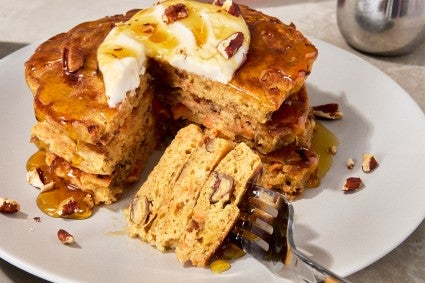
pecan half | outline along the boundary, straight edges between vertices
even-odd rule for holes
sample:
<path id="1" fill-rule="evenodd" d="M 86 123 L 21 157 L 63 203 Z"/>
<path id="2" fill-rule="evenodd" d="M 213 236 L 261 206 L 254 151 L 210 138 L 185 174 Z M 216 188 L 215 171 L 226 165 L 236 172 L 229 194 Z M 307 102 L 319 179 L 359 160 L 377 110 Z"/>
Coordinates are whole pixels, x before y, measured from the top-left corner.
<path id="1" fill-rule="evenodd" d="M 330 120 L 334 120 L 339 119 L 343 117 L 343 113 L 339 110 L 339 105 L 336 103 L 328 103 L 330 104 L 325 104 L 317 106 L 313 106 L 312 109 L 313 114 L 317 119 Z"/>
<path id="2" fill-rule="evenodd" d="M 244 40 L 244 34 L 241 32 L 236 32 L 225 39 L 218 44 L 217 49 L 222 56 L 227 59 L 231 58 L 239 49 L 242 45 Z"/>
<path id="3" fill-rule="evenodd" d="M 365 153 L 367 154 L 363 154 L 363 158 L 362 167 L 363 172 L 367 173 L 370 172 L 375 169 L 378 165 L 378 163 L 374 156 L 374 155 Z"/>
<path id="4" fill-rule="evenodd" d="M 130 221 L 136 224 L 144 224 L 149 213 L 149 202 L 147 198 L 143 196 L 140 197 L 136 196 L 132 201 L 130 208 Z"/>
<path id="5" fill-rule="evenodd" d="M 64 47 L 63 52 L 63 56 L 62 60 L 63 68 L 64 69 L 66 73 L 73 73 L 79 70 L 79 69 L 83 67 L 86 56 L 85 52 L 81 49 L 76 47 L 72 47 L 70 48 Z"/>
<path id="6" fill-rule="evenodd" d="M 361 187 L 363 183 L 361 179 L 362 178 L 356 177 L 350 177 L 348 178 L 347 178 L 343 188 L 343 191 L 349 192 L 357 190 Z"/>
<path id="7" fill-rule="evenodd" d="M 220 201 L 226 203 L 230 201 L 230 197 L 233 191 L 234 187 L 234 182 L 233 178 L 227 175 L 219 173 L 215 171 L 212 173 L 215 178 L 215 181 L 213 187 L 213 192 L 210 198 L 210 202 L 212 203 L 216 203 Z"/>
<path id="8" fill-rule="evenodd" d="M 59 229 L 57 233 L 57 236 L 59 240 L 60 240 L 62 244 L 66 244 L 68 245 L 74 243 L 74 238 L 70 233 L 63 229 Z"/>
<path id="9" fill-rule="evenodd" d="M 19 212 L 20 208 L 20 204 L 16 201 L 6 198 L 0 198 L 0 212 L 3 213 L 15 213 Z"/>
<path id="10" fill-rule="evenodd" d="M 166 8 L 162 17 L 163 22 L 167 24 L 171 24 L 177 21 L 178 20 L 188 17 L 188 11 L 185 5 L 180 3 L 179 4 L 173 5 L 170 6 Z"/>
<path id="11" fill-rule="evenodd" d="M 215 142 L 214 144 L 214 139 L 210 138 L 211 137 L 206 137 L 205 140 L 205 149 L 208 150 L 206 151 L 211 153 L 214 152 Z"/>

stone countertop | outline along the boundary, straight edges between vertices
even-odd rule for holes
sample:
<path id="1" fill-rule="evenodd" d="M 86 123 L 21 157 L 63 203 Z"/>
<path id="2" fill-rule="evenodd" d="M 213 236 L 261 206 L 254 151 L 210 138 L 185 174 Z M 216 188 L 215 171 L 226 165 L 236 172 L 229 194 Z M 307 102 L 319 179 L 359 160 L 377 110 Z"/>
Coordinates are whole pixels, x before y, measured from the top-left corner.
<path id="1" fill-rule="evenodd" d="M 29 43 L 45 40 L 51 36 L 69 29 L 83 21 L 96 19 L 105 16 L 124 12 L 135 7 L 140 7 L 140 1 L 130 0 L 114 0 L 92 1 L 78 0 L 70 1 L 48 0 L 0 0 L 0 58 L 17 49 Z M 425 113 L 425 44 L 420 45 L 414 52 L 407 55 L 396 57 L 382 57 L 365 55 L 349 47 L 342 38 L 337 27 L 335 11 L 337 2 L 333 0 L 239 0 L 238 3 L 248 3 L 253 6 L 265 10 L 268 14 L 273 15 L 273 7 L 280 5 L 285 6 L 283 19 L 285 23 L 293 22 L 305 34 L 327 42 L 346 50 L 362 58 L 380 69 L 405 89 Z M 425 282 L 425 225 L 423 221 L 416 230 L 401 244 L 386 256 L 369 266 L 347 278 L 354 282 Z M 32 282 L 37 283 L 46 281 L 25 272 L 0 259 L 0 282 L 4 283 L 13 282 Z"/>

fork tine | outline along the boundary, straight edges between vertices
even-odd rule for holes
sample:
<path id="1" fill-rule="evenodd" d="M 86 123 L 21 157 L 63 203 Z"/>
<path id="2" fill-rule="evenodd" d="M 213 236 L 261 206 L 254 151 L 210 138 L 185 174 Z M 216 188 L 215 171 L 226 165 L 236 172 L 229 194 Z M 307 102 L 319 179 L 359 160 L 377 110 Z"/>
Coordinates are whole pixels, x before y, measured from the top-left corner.
<path id="1" fill-rule="evenodd" d="M 243 248 L 247 252 L 253 255 L 256 259 L 270 260 L 274 262 L 284 260 L 287 252 L 286 232 L 287 224 L 287 211 L 284 210 L 287 206 L 285 200 L 278 194 L 252 184 L 245 199 L 244 205 L 241 208 L 242 214 L 235 227 L 236 238 L 238 242 Z"/>
<path id="2" fill-rule="evenodd" d="M 270 239 L 271 233 L 256 223 L 252 221 L 248 221 L 239 219 L 241 220 L 238 220 L 237 226 L 241 235 L 242 236 L 249 239 L 250 240 L 256 240 L 259 238 L 267 242 Z M 249 234 L 244 234 L 245 231 L 251 233 Z"/>
<path id="3" fill-rule="evenodd" d="M 270 225 L 272 225 L 277 214 L 277 209 L 273 207 L 271 207 L 266 203 L 259 199 L 255 197 L 249 197 L 242 207 L 241 208 L 244 214 L 245 218 L 254 219 L 260 219 Z"/>
<path id="4" fill-rule="evenodd" d="M 285 224 L 285 228 L 288 220 L 289 205 L 284 196 L 277 192 L 260 187 L 252 184 L 250 187 L 251 188 L 250 193 L 245 199 L 245 204 L 241 207 L 243 211 L 248 212 L 248 214 L 251 214 L 253 219 L 258 218 L 262 220 L 272 226 L 276 224 Z"/>

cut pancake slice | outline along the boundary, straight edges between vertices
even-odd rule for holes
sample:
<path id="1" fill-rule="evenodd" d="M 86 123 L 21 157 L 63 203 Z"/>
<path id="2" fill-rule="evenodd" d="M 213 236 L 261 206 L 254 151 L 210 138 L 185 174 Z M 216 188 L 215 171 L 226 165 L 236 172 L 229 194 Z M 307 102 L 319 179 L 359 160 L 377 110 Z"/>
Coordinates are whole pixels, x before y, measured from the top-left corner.
<path id="1" fill-rule="evenodd" d="M 199 127 L 192 124 L 182 129 L 177 133 L 176 137 L 167 148 L 160 160 L 139 190 L 126 213 L 130 236 L 138 237 L 162 251 L 169 249 L 176 249 L 180 252 L 178 256 L 181 261 L 191 261 L 194 265 L 205 266 L 211 256 L 226 236 L 238 215 L 238 205 L 246 188 L 247 183 L 261 167 L 261 159 L 244 143 L 237 144 L 215 136 L 208 132 L 203 132 Z"/>
<path id="2" fill-rule="evenodd" d="M 185 162 L 179 163 L 180 167 L 175 169 L 174 174 L 165 174 L 168 168 L 164 168 L 161 160 L 149 176 L 147 182 L 140 187 L 140 192 L 132 203 L 131 211 L 133 211 L 133 217 L 130 217 L 130 223 L 141 225 L 148 229 L 142 229 L 140 233 L 147 235 L 140 237 L 160 250 L 175 247 L 190 218 L 193 208 L 195 205 L 201 189 L 209 175 L 221 159 L 233 148 L 234 144 L 227 140 L 219 138 L 213 138 L 204 135 L 200 143 L 197 147 L 191 148 L 191 152 Z M 149 206 L 145 220 L 152 220 L 148 227 L 142 223 L 134 220 L 136 219 L 134 212 L 139 203 L 147 202 L 159 203 L 159 205 Z M 176 147 L 185 147 L 174 140 L 160 159 L 165 160 L 176 158 L 183 161 L 187 155 L 187 150 L 180 152 L 172 149 Z M 163 191 L 158 194 L 155 189 L 150 186 L 149 178 L 155 183 L 159 180 L 169 180 L 167 185 L 162 188 Z M 191 128 L 197 127 L 192 125 L 188 128 L 184 128 L 177 134 L 186 137 L 183 141 L 183 145 L 189 140 Z M 158 201 L 150 198 L 159 196 L 158 195 L 163 196 Z M 176 153 L 180 153 L 180 156 L 170 157 Z M 136 232 L 130 234 L 141 234 Z"/>
<path id="3" fill-rule="evenodd" d="M 129 230 L 130 235 L 139 237 L 144 241 L 154 241 L 149 234 L 150 228 L 157 215 L 161 210 L 162 201 L 168 194 L 170 189 L 174 184 L 181 170 L 194 150 L 201 146 L 204 141 L 203 131 L 195 125 L 190 125 L 179 131 L 171 143 L 166 149 L 158 163 L 150 173 L 147 179 L 137 193 L 132 202 L 129 210 L 127 214 Z"/>
<path id="4" fill-rule="evenodd" d="M 176 255 L 181 262 L 189 261 L 196 266 L 206 266 L 209 262 L 209 260 L 226 237 L 239 216 L 239 210 L 238 206 L 247 188 L 247 184 L 257 172 L 261 166 L 261 160 L 246 144 L 240 143 L 230 152 L 225 156 L 209 176 L 202 190 L 193 210 L 191 219 L 187 224 L 176 249 Z"/>
<path id="5" fill-rule="evenodd" d="M 162 251 L 166 247 L 175 248 L 187 224 L 191 218 L 192 211 L 198 199 L 199 194 L 209 175 L 218 163 L 233 147 L 233 143 L 225 139 L 205 137 L 202 145 L 193 152 L 187 161 L 183 166 L 176 181 L 172 187 L 168 188 L 168 193 L 162 201 L 161 210 L 152 224 L 150 232 L 155 239 L 154 245 Z"/>

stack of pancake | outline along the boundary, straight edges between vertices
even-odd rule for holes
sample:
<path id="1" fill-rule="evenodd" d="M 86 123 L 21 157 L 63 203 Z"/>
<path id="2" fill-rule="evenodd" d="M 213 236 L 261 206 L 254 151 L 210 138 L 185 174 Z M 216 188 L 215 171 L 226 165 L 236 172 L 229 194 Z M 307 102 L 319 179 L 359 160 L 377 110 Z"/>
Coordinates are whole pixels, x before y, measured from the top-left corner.
<path id="1" fill-rule="evenodd" d="M 257 182 L 264 187 L 282 191 L 290 200 L 300 196 L 304 188 L 314 182 L 319 157 L 309 149 L 315 123 L 311 111 L 308 97 L 304 83 L 317 56 L 317 49 L 292 25 L 286 25 L 277 19 L 241 5 L 239 11 L 247 23 L 251 37 L 248 55 L 242 66 L 238 69 L 229 83 L 222 83 L 173 67 L 165 62 L 151 58 L 146 66 L 148 72 L 140 76 L 140 84 L 138 88 L 127 93 L 126 98 L 115 107 L 108 106 L 102 74 L 99 70 L 96 55 L 99 46 L 114 26 L 131 18 L 137 11 L 80 24 L 71 30 L 53 37 L 38 47 L 34 54 L 26 63 L 26 79 L 33 93 L 37 122 L 32 130 L 32 140 L 45 155 L 44 161 L 48 172 L 64 180 L 68 187 L 87 192 L 95 204 L 115 202 L 127 184 L 137 180 L 146 160 L 156 145 L 164 140 L 157 133 L 163 130 L 193 123 L 210 130 L 215 136 L 237 143 L 245 143 L 260 156 L 263 168 Z M 31 179 L 36 174 L 45 186 L 47 173 L 32 166 L 29 181 L 37 185 Z"/>
<path id="2" fill-rule="evenodd" d="M 109 17 L 96 21 L 84 23 L 67 32 L 53 37 L 38 47 L 34 54 L 26 63 L 26 76 L 27 82 L 33 93 L 35 114 L 38 121 L 32 129 L 32 140 L 43 153 L 45 164 L 39 164 L 38 168 L 30 168 L 29 179 L 32 184 L 37 177 L 46 185 L 47 176 L 61 177 L 68 188 L 78 189 L 88 193 L 94 204 L 103 203 L 109 204 L 117 200 L 127 183 L 137 181 L 147 158 L 153 150 L 156 143 L 152 105 L 153 91 L 147 76 L 143 76 L 137 89 L 127 93 L 127 98 L 121 104 L 114 108 L 109 107 L 105 96 L 103 79 L 97 68 L 96 54 L 98 46 L 116 23 L 129 19 L 135 12 L 130 12 L 126 15 Z M 57 203 L 64 201 L 58 198 Z"/>

